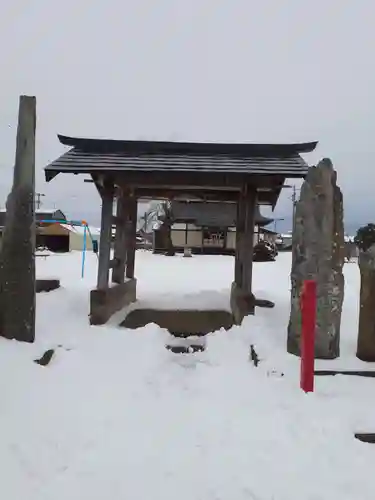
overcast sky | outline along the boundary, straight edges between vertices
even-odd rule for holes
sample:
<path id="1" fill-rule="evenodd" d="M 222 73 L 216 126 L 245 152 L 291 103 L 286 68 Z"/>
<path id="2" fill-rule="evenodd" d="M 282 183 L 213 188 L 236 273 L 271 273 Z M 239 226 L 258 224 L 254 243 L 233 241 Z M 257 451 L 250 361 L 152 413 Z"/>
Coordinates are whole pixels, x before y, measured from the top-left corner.
<path id="1" fill-rule="evenodd" d="M 331 158 L 338 172 L 338 181 L 344 192 L 346 222 L 356 225 L 374 220 L 375 146 L 375 67 L 373 60 L 375 49 L 375 0 L 156 0 L 2 0 L 0 10 L 0 61 L 1 73 L 0 112 L 0 206 L 4 205 L 10 186 L 14 156 L 18 100 L 20 94 L 36 95 L 38 116 L 37 133 L 37 189 L 47 195 L 44 201 L 46 207 L 57 206 L 73 217 L 89 218 L 96 224 L 100 200 L 93 186 L 83 183 L 82 177 L 60 175 L 49 184 L 44 183 L 43 167 L 64 151 L 55 134 L 104 138 L 255 142 L 291 142 L 320 140 L 317 152 L 306 157 L 313 164 L 325 155 Z M 290 193 L 284 193 L 276 210 L 276 217 L 291 217 Z"/>

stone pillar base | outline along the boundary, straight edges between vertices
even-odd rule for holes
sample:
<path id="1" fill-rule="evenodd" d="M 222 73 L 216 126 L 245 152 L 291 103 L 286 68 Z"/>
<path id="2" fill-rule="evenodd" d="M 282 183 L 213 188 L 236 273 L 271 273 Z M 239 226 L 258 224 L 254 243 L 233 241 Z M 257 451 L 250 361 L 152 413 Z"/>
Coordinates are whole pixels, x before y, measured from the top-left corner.
<path id="1" fill-rule="evenodd" d="M 58 289 L 60 286 L 60 280 L 56 279 L 37 279 L 36 282 L 36 293 L 45 292 L 49 292 L 53 290 Z"/>
<path id="2" fill-rule="evenodd" d="M 104 290 L 96 289 L 90 291 L 90 324 L 95 325 L 101 325 L 106 323 L 114 313 L 120 310 L 131 303 L 136 301 L 136 279 L 128 279 L 125 283 L 113 285 L 111 287 Z"/>
<path id="3" fill-rule="evenodd" d="M 233 281 L 231 288 L 230 305 L 235 325 L 241 325 L 244 317 L 248 315 L 254 315 L 255 307 L 255 299 L 254 295 L 243 290 Z"/>

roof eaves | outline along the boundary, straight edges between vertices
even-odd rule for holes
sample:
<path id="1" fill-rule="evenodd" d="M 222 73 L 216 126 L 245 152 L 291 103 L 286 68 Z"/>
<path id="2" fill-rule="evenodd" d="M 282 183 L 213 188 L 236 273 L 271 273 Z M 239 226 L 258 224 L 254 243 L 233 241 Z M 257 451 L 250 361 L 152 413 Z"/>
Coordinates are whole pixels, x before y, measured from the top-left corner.
<path id="1" fill-rule="evenodd" d="M 81 138 L 76 138 L 59 134 L 58 138 L 61 144 L 89 152 L 133 152 L 153 154 L 177 154 L 238 155 L 285 156 L 311 152 L 316 148 L 318 141 L 302 143 L 278 144 L 231 143 L 203 142 L 205 143 L 187 142 L 147 141 L 131 140 L 124 140 Z"/>

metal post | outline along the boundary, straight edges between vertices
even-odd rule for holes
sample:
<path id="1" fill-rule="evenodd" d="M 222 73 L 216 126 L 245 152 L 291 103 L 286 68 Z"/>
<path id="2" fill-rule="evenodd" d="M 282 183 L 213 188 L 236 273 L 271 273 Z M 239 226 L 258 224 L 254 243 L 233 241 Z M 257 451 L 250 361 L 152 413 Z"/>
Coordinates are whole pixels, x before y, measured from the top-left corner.
<path id="1" fill-rule="evenodd" d="M 84 224 L 84 233 L 83 242 L 82 261 L 82 266 L 81 277 L 84 278 L 85 259 L 86 255 L 87 241 L 87 226 L 88 225 Z"/>

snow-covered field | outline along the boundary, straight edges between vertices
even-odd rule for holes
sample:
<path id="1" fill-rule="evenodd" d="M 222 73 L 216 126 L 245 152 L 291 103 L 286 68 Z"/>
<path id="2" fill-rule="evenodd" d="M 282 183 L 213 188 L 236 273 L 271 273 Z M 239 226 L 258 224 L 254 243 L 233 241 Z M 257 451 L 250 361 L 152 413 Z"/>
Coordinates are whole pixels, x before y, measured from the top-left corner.
<path id="1" fill-rule="evenodd" d="M 117 328 L 113 320 L 110 326 L 92 327 L 88 325 L 89 290 L 95 285 L 97 261 L 95 255 L 88 255 L 85 279 L 80 278 L 81 254 L 66 255 L 37 260 L 38 276 L 57 276 L 61 278 L 62 289 L 37 296 L 37 342 L 30 346 L 0 339 L 0 443 L 0 498 L 18 500 L 272 500 L 374 500 L 375 485 L 371 480 L 375 459 L 375 446 L 361 443 L 353 438 L 354 431 L 375 431 L 375 380 L 335 376 L 317 378 L 315 393 L 306 395 L 299 388 L 299 360 L 286 353 L 286 332 L 289 309 L 290 254 L 281 254 L 276 263 L 255 263 L 254 289 L 257 296 L 277 302 L 274 310 L 258 309 L 255 317 L 247 317 L 242 327 L 208 336 L 206 352 L 186 355 L 173 354 L 165 349 L 166 333 L 154 325 L 135 331 Z M 139 303 L 161 306 L 228 306 L 229 290 L 233 275 L 233 258 L 204 256 L 170 258 L 139 251 L 136 260 Z M 346 286 L 342 330 L 342 357 L 337 361 L 316 363 L 319 368 L 353 368 L 362 364 L 354 358 L 357 331 L 359 276 L 356 263 L 345 265 Z M 49 367 L 41 367 L 32 361 L 49 348 L 58 348 Z M 248 361 L 250 343 L 255 345 L 261 360 L 257 369 Z"/>

